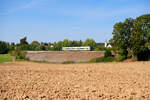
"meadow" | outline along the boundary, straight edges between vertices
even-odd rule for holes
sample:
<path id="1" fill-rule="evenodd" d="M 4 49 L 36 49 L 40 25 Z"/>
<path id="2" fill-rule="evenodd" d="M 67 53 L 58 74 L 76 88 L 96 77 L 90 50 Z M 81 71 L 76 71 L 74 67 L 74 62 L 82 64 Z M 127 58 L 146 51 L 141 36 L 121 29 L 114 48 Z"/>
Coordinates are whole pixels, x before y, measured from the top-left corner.
<path id="1" fill-rule="evenodd" d="M 7 62 L 11 62 L 12 61 L 12 57 L 8 54 L 0 54 L 0 63 Z"/>

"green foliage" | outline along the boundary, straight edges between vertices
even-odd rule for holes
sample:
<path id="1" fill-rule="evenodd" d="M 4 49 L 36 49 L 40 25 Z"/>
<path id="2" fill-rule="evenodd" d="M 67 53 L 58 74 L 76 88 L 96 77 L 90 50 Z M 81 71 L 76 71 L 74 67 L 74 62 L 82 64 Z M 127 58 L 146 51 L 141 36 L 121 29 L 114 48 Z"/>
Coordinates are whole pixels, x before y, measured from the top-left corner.
<path id="1" fill-rule="evenodd" d="M 29 48 L 28 41 L 27 43 L 27 38 L 25 37 L 21 39 L 20 38 L 20 43 L 18 47 L 16 48 L 19 50 L 28 50 Z"/>
<path id="2" fill-rule="evenodd" d="M 9 46 L 9 52 L 13 51 L 14 49 L 15 51 L 15 44 L 16 43 L 12 42 L 11 43 Z"/>
<path id="3" fill-rule="evenodd" d="M 131 50 L 133 51 L 133 55 L 138 59 L 136 60 L 147 60 L 149 55 L 148 55 L 150 51 L 149 47 L 150 45 L 150 31 L 149 33 L 150 25 L 150 14 L 148 15 L 143 15 L 135 19 L 134 23 L 133 32 L 132 30 L 131 44 L 132 48 Z"/>
<path id="4" fill-rule="evenodd" d="M 95 58 L 89 61 L 92 62 L 111 62 L 117 60 L 112 56 L 111 49 L 105 49 L 104 57 Z"/>
<path id="5" fill-rule="evenodd" d="M 30 50 L 31 50 L 35 51 L 33 50 L 37 51 L 40 50 L 40 46 L 39 48 L 40 44 L 38 41 L 32 41 L 32 43 L 30 45 Z"/>
<path id="6" fill-rule="evenodd" d="M 138 54 L 136 59 L 139 61 L 145 61 L 149 60 L 150 56 L 150 50 L 146 50 L 148 51 L 142 51 L 139 53 Z"/>
<path id="7" fill-rule="evenodd" d="M 23 45 L 19 45 L 17 49 L 20 50 L 29 50 L 29 45 L 27 44 Z"/>
<path id="8" fill-rule="evenodd" d="M 53 47 L 54 45 L 54 50 L 59 51 L 61 50 L 63 46 L 63 42 L 62 41 L 56 42 L 58 43 L 54 42 Z"/>
<path id="9" fill-rule="evenodd" d="M 12 56 L 11 56 L 8 54 L 0 54 L 0 63 L 7 62 L 11 62 L 12 60 Z"/>
<path id="10" fill-rule="evenodd" d="M 25 38 L 20 39 L 20 45 L 27 45 L 28 44 L 27 39 L 27 37 L 23 37 Z"/>
<path id="11" fill-rule="evenodd" d="M 29 45 L 36 46 L 40 46 L 40 43 L 37 41 L 31 41 L 33 42 Z"/>
<path id="12" fill-rule="evenodd" d="M 94 51 L 100 51 L 100 48 L 96 47 L 95 49 L 94 47 Z"/>
<path id="13" fill-rule="evenodd" d="M 71 46 L 82 46 L 83 42 L 81 40 L 79 41 L 72 41 L 72 42 Z"/>
<path id="14" fill-rule="evenodd" d="M 122 59 L 123 56 L 123 59 L 126 59 L 128 55 L 128 54 L 127 50 L 125 50 L 121 48 L 120 48 L 118 52 Z"/>
<path id="15" fill-rule="evenodd" d="M 8 45 L 6 42 L 2 41 L 0 41 L 0 54 L 7 54 L 9 50 Z"/>
<path id="16" fill-rule="evenodd" d="M 66 38 L 63 42 L 62 40 L 62 46 L 64 47 L 68 47 L 72 46 L 72 41 L 71 41 L 67 39 Z"/>
<path id="17" fill-rule="evenodd" d="M 121 57 L 121 58 L 125 59 L 129 57 L 137 58 L 137 60 L 148 60 L 148 59 L 150 55 L 148 55 L 150 51 L 149 46 L 150 48 L 150 14 L 146 15 L 144 15 L 140 16 L 135 19 L 128 18 L 123 22 L 116 23 L 114 26 L 113 33 L 113 39 L 112 37 L 111 42 L 116 49 L 118 50 Z"/>
<path id="18" fill-rule="evenodd" d="M 93 50 L 97 51 L 106 49 L 103 47 L 103 43 L 98 43 L 98 44 L 92 39 L 85 39 L 87 40 L 83 42 L 80 40 L 81 41 L 77 41 L 73 40 L 73 41 L 66 39 L 65 40 L 52 43 L 48 43 L 44 42 L 46 43 L 42 42 L 40 43 L 37 41 L 33 41 L 29 44 L 27 41 L 27 37 L 23 37 L 25 38 L 20 39 L 20 43 L 16 44 L 15 43 L 11 43 L 10 46 L 8 43 L 4 43 L 8 46 L 7 47 L 8 48 L 6 53 L 16 50 L 19 50 L 17 51 L 22 50 L 20 51 L 24 50 L 23 51 L 27 50 L 32 51 L 49 51 L 47 50 L 54 51 L 61 51 L 62 49 L 62 47 L 70 47 L 85 46 L 91 46 Z M 0 48 L 0 50 L 6 50 L 1 48 Z M 5 47 L 2 48 L 6 48 L 6 45 Z"/>
<path id="19" fill-rule="evenodd" d="M 90 62 L 111 62 L 115 61 L 115 58 L 113 57 L 98 57 L 100 58 L 95 58 L 89 61 Z"/>
<path id="20" fill-rule="evenodd" d="M 131 49 L 130 42 L 132 27 L 133 29 L 133 24 L 134 20 L 130 18 L 126 19 L 124 22 L 120 22 L 115 24 L 114 27 L 112 34 L 113 34 L 113 39 L 112 37 L 111 41 L 114 47 L 120 51 L 119 54 L 122 55 L 126 56 L 126 58 L 128 53 Z"/>
<path id="21" fill-rule="evenodd" d="M 120 55 L 117 59 L 116 57 L 116 61 L 120 61 L 118 62 L 125 60 L 126 58 L 126 56 L 121 55 L 123 56 Z"/>
<path id="22" fill-rule="evenodd" d="M 107 49 L 108 50 L 105 50 L 104 56 L 105 58 L 109 57 L 113 57 L 112 56 L 111 50 Z"/>
<path id="23" fill-rule="evenodd" d="M 79 46 L 91 46 L 92 48 L 96 48 L 96 42 L 92 39 L 88 39 L 84 42 L 80 41 L 82 40 L 78 41 L 73 41 L 66 39 L 65 40 L 56 42 L 53 43 L 53 48 L 49 50 L 59 51 L 62 50 L 62 47 L 72 47 L 76 46 L 74 47 Z"/>
<path id="24" fill-rule="evenodd" d="M 71 64 L 75 62 L 72 61 L 66 61 L 62 62 L 62 64 Z"/>
<path id="25" fill-rule="evenodd" d="M 15 50 L 15 55 L 16 59 L 20 59 L 27 60 L 26 56 L 26 52 L 24 51 L 17 50 L 16 52 Z"/>
<path id="26" fill-rule="evenodd" d="M 86 40 L 83 44 L 83 46 L 89 46 L 93 48 L 93 49 L 96 48 L 96 43 L 94 39 L 88 39 L 90 38 L 86 39 Z"/>

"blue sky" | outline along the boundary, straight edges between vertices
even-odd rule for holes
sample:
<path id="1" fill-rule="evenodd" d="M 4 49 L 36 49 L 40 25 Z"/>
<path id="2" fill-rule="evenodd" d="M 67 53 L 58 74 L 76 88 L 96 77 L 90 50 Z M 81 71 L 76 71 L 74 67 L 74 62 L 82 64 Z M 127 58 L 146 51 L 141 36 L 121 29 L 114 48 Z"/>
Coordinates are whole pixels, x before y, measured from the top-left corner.
<path id="1" fill-rule="evenodd" d="M 76 40 L 84 40 L 87 38 L 92 38 L 96 40 L 96 42 L 104 42 L 105 40 L 109 40 L 112 36 L 113 25 L 118 22 L 120 21 L 124 21 L 125 19 L 130 17 L 135 18 L 143 14 L 147 14 L 150 13 L 150 0 L 0 0 L 0 40 L 11 42 L 19 42 L 19 39 L 25 36 L 27 36 L 28 41 L 30 42 L 34 40 L 38 40 L 40 42 L 52 42 L 61 40 L 65 39 Z"/>

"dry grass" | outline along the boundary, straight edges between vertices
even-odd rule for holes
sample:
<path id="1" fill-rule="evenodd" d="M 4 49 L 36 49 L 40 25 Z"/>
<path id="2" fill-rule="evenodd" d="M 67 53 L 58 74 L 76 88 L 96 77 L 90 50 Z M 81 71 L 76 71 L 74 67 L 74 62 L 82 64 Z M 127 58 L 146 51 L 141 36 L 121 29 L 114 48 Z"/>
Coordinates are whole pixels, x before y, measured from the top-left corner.
<path id="1" fill-rule="evenodd" d="M 66 99 L 71 100 L 150 100 L 150 62 L 133 62 L 125 63 L 127 62 L 121 63 L 107 63 L 85 64 L 48 64 L 28 62 L 17 62 L 15 63 L 10 63 L 0 64 L 0 100 L 62 100 Z"/>

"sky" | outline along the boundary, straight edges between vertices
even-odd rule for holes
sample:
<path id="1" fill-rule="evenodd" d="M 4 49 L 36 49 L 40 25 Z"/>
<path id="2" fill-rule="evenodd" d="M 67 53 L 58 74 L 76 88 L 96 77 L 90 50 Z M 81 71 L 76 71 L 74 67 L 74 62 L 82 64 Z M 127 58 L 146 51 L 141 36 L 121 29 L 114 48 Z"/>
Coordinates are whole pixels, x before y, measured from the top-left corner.
<path id="1" fill-rule="evenodd" d="M 20 39 L 26 36 L 28 42 L 32 42 L 32 41 L 36 40 L 40 42 L 53 42 L 62 40 L 66 39 L 73 40 L 85 40 L 88 38 L 92 38 L 97 42 L 103 42 L 112 38 L 113 25 L 118 22 L 123 21 L 127 18 L 135 18 L 141 15 L 150 13 L 150 0 L 0 0 L 0 40 L 2 41 L 13 42 L 18 43 Z"/>

